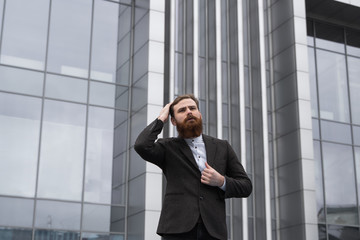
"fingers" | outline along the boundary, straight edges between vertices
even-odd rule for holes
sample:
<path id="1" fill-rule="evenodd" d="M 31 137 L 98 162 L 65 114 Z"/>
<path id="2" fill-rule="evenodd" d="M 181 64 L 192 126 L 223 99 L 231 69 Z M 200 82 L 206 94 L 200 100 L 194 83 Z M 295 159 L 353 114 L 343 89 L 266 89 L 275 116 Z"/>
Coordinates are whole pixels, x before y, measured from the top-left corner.
<path id="1" fill-rule="evenodd" d="M 165 106 L 160 112 L 158 119 L 164 122 L 164 123 L 167 122 L 169 116 L 169 112 L 171 103 L 166 104 Z"/>

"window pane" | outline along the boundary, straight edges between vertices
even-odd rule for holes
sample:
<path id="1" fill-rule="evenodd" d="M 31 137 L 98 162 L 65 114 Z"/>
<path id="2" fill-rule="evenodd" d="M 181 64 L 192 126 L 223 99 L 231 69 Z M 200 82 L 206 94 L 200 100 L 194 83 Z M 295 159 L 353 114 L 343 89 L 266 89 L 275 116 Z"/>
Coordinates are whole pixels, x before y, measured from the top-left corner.
<path id="1" fill-rule="evenodd" d="M 45 101 L 44 110 L 42 138 L 39 176 L 38 197 L 55 198 L 73 200 L 81 200 L 82 184 L 83 173 L 84 151 L 86 107 L 82 105 L 48 100 L 49 101 Z"/>
<path id="2" fill-rule="evenodd" d="M 45 54 L 46 50 L 47 30 L 48 22 L 49 0 L 36 0 L 30 1 L 12 0 L 10 1 L 6 1 L 6 10 L 2 43 L 1 56 L 1 63 L 6 64 L 42 70 L 44 69 Z"/>
<path id="3" fill-rule="evenodd" d="M 125 230 L 125 207 L 118 207 L 112 206 L 111 209 L 111 220 L 110 231 L 113 232 L 124 232 Z"/>
<path id="4" fill-rule="evenodd" d="M 79 240 L 80 236 L 80 233 L 76 232 L 62 231 L 41 230 L 36 230 L 35 232 L 35 236 L 34 240 Z"/>
<path id="5" fill-rule="evenodd" d="M 348 57 L 348 72 L 349 76 L 350 92 L 351 107 L 352 115 L 352 119 L 353 123 L 358 124 L 360 124 L 360 109 L 358 103 L 359 105 L 360 99 L 360 77 L 359 79 L 360 73 L 360 58 Z"/>
<path id="6" fill-rule="evenodd" d="M 316 72 L 315 53 L 314 48 L 308 48 L 309 66 L 309 75 L 311 87 L 310 89 L 311 93 L 311 98 L 312 116 L 314 117 L 318 117 L 318 102 L 317 85 Z"/>
<path id="7" fill-rule="evenodd" d="M 328 141 L 344 143 L 350 144 L 352 143 L 351 136 L 351 132 L 350 125 L 333 122 L 325 121 L 321 121 L 321 135 L 323 140 L 327 140 Z"/>
<path id="8" fill-rule="evenodd" d="M 92 231 L 109 232 L 110 230 L 110 206 L 95 205 L 85 204 L 83 208 L 83 217 L 82 228 L 83 230 Z"/>
<path id="9" fill-rule="evenodd" d="M 122 235 L 109 234 L 105 234 L 87 233 L 82 233 L 82 237 L 81 240 L 124 240 L 124 236 Z"/>
<path id="10" fill-rule="evenodd" d="M 17 239 L 26 240 L 31 240 L 32 238 L 32 230 L 19 229 L 7 228 L 0 228 L 0 239 L 9 240 L 19 240 Z"/>
<path id="11" fill-rule="evenodd" d="M 87 0 L 52 0 L 50 34 L 48 58 L 48 71 L 87 78 L 88 76 L 89 55 L 90 41 L 91 14 L 92 2 Z"/>
<path id="12" fill-rule="evenodd" d="M 326 119 L 344 122 L 349 122 L 349 116 L 348 93 L 345 59 L 344 55 L 334 53 L 320 50 L 317 50 L 318 81 L 319 91 L 320 113 L 321 118 Z"/>
<path id="13" fill-rule="evenodd" d="M 319 141 L 314 141 L 314 158 L 316 165 L 315 164 L 316 170 L 315 180 L 316 186 L 316 196 L 317 204 L 318 222 L 320 223 L 324 223 L 326 222 L 325 215 L 324 200 L 323 175 L 323 171 L 322 167 L 321 154 L 320 145 Z"/>
<path id="14" fill-rule="evenodd" d="M 360 147 L 360 127 L 356 126 L 353 126 L 353 131 L 354 145 L 359 145 Z"/>
<path id="15" fill-rule="evenodd" d="M 354 166 L 354 162 L 352 148 L 348 146 L 328 143 L 323 143 L 323 160 L 324 168 L 325 190 L 326 203 L 327 219 L 327 223 L 333 224 L 354 225 L 358 224 L 358 211 L 356 201 Z"/>
<path id="16" fill-rule="evenodd" d="M 92 42 L 91 77 L 93 79 L 111 82 L 115 82 L 116 63 L 117 43 L 118 19 L 118 5 L 110 2 L 102 1 L 97 0 L 99 1 L 95 1 L 94 19 L 93 40 Z"/>
<path id="17" fill-rule="evenodd" d="M 115 85 L 96 82 L 91 82 L 90 85 L 90 96 L 89 103 L 92 104 L 110 107 L 114 107 L 115 101 Z"/>
<path id="18" fill-rule="evenodd" d="M 358 227 L 343 226 L 329 225 L 328 228 L 328 239 L 331 240 L 358 240 L 360 236 L 360 232 Z"/>
<path id="19" fill-rule="evenodd" d="M 350 55 L 352 55 L 360 57 L 360 32 L 358 31 L 352 31 L 347 29 L 347 38 L 346 36 L 347 42 L 347 53 Z"/>
<path id="20" fill-rule="evenodd" d="M 57 75 L 47 74 L 46 79 L 46 83 L 45 96 L 48 97 L 61 99 L 86 103 L 87 99 L 87 95 L 88 81 L 80 79 L 73 78 L 62 76 Z"/>
<path id="21" fill-rule="evenodd" d="M 112 170 L 113 154 L 114 121 L 114 110 L 95 107 L 89 107 L 87 144 L 85 188 L 85 201 L 103 203 L 110 203 L 111 201 Z"/>
<path id="22" fill-rule="evenodd" d="M 344 31 L 342 27 L 339 27 L 331 25 L 319 23 L 315 23 L 316 41 L 316 46 L 320 48 L 323 48 L 328 49 L 333 51 L 337 51 L 343 53 L 345 49 L 344 40 Z"/>
<path id="23" fill-rule="evenodd" d="M 0 194 L 4 194 L 20 196 L 33 197 L 35 192 L 35 186 L 37 165 L 40 127 L 41 103 L 41 99 L 10 94 L 0 93 L 0 168 Z"/>
<path id="24" fill-rule="evenodd" d="M 54 201 L 48 201 L 38 200 L 36 207 L 35 226 L 40 228 L 53 229 L 58 229 L 79 230 L 80 228 L 80 222 L 81 204 L 79 203 L 58 202 Z"/>
<path id="25" fill-rule="evenodd" d="M 42 96 L 43 92 L 43 82 L 44 74 L 39 72 L 32 71 L 15 68 L 9 67 L 0 66 L 0 89 L 2 90 L 20 93 L 30 94 L 33 95 Z"/>
<path id="26" fill-rule="evenodd" d="M 32 227 L 33 217 L 34 200 L 26 199 L 14 198 L 0 197 L 0 225 L 11 226 L 28 227 Z M 0 239 L 5 239 L 3 238 L 0 237 Z"/>
<path id="27" fill-rule="evenodd" d="M 357 176 L 357 187 L 359 190 L 360 186 L 360 148 L 358 147 L 356 147 L 355 150 L 355 156 L 356 166 L 357 172 L 356 170 Z M 358 189 L 358 198 L 360 201 L 360 192 Z"/>

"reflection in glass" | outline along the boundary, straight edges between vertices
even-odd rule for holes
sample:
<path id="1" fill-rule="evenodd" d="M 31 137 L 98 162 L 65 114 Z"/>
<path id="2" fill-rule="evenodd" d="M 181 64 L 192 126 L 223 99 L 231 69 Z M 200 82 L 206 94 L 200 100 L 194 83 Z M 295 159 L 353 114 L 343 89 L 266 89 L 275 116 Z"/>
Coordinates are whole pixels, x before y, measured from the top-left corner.
<path id="1" fill-rule="evenodd" d="M 94 21 L 92 45 L 91 62 L 91 73 L 90 77 L 93 79 L 111 82 L 115 82 L 116 60 L 117 46 L 118 12 L 118 5 L 110 2 L 104 1 L 95 1 L 94 16 L 93 21 Z"/>
<path id="2" fill-rule="evenodd" d="M 345 49 L 344 40 L 344 31 L 342 27 L 335 26 L 321 23 L 316 22 L 318 23 L 315 23 L 316 41 L 316 45 L 317 47 L 339 52 L 344 53 Z"/>
<path id="3" fill-rule="evenodd" d="M 309 68 L 309 75 L 311 87 L 310 86 L 311 96 L 312 117 L 318 117 L 318 97 L 317 92 L 316 73 L 315 53 L 314 48 L 308 48 Z"/>
<path id="4" fill-rule="evenodd" d="M 326 225 L 322 224 L 319 224 L 318 227 L 319 240 L 327 240 Z"/>
<path id="5" fill-rule="evenodd" d="M 36 0 L 30 1 L 13 0 L 9 1 L 6 1 L 6 10 L 3 33 L 1 54 L 1 58 L 0 62 L 4 64 L 12 65 L 41 70 L 43 70 L 45 65 L 44 63 L 45 59 L 47 30 L 48 20 L 49 4 L 49 0 Z"/>
<path id="6" fill-rule="evenodd" d="M 83 209 L 83 214 L 82 229 L 89 231 L 109 232 L 110 228 L 110 206 L 94 205 L 88 204 L 84 204 Z"/>
<path id="7" fill-rule="evenodd" d="M 44 74 L 39 72 L 26 70 L 15 68 L 10 67 L 0 66 L 0 89 L 2 90 L 14 92 L 34 95 L 41 96 L 43 91 L 43 82 Z"/>
<path id="8" fill-rule="evenodd" d="M 358 227 L 343 226 L 329 225 L 328 228 L 328 239 L 331 240 L 359 240 L 360 238 L 360 232 Z"/>
<path id="9" fill-rule="evenodd" d="M 109 234 L 105 234 L 87 233 L 82 233 L 82 235 L 81 240 L 124 240 L 124 236 L 122 235 Z"/>
<path id="10" fill-rule="evenodd" d="M 89 103 L 92 104 L 110 107 L 114 107 L 115 101 L 115 85 L 111 84 L 108 84 L 97 82 L 90 81 L 90 92 Z"/>
<path id="11" fill-rule="evenodd" d="M 28 197 L 33 197 L 35 192 L 35 187 L 37 164 L 39 143 L 40 127 L 41 99 L 10 94 L 0 93 L 0 131 L 1 135 L 0 140 L 0 194 L 4 194 Z"/>
<path id="12" fill-rule="evenodd" d="M 314 159 L 316 164 L 315 166 L 316 172 L 315 176 L 316 190 L 317 210 L 318 222 L 320 223 L 324 223 L 326 222 L 325 215 L 324 201 L 323 184 L 323 176 L 322 172 L 323 172 L 322 166 L 321 155 L 320 145 L 319 141 L 315 141 L 313 142 L 314 146 Z"/>
<path id="13" fill-rule="evenodd" d="M 33 218 L 33 214 L 34 200 L 29 199 L 13 198 L 4 197 L 0 197 L 0 225 L 11 226 L 28 227 L 32 227 Z M 3 238 L 0 237 L 0 239 L 5 239 Z"/>
<path id="14" fill-rule="evenodd" d="M 346 31 L 347 35 L 346 37 L 347 43 L 347 54 L 356 56 L 360 57 L 360 32 L 347 29 Z"/>
<path id="15" fill-rule="evenodd" d="M 360 58 L 348 57 L 348 69 L 350 93 L 351 108 L 352 118 L 352 122 L 360 125 L 360 109 L 358 103 L 359 105 L 360 99 L 360 77 L 359 79 L 360 73 Z"/>
<path id="16" fill-rule="evenodd" d="M 5 228 L 0 228 L 0 239 L 9 240 L 7 239 L 14 240 L 18 240 L 16 239 L 23 240 L 31 240 L 32 238 L 32 230 L 24 229 Z"/>
<path id="17" fill-rule="evenodd" d="M 349 115 L 348 92 L 345 59 L 344 55 L 334 53 L 320 50 L 317 50 L 318 81 L 319 91 L 320 114 L 321 118 L 326 119 L 344 122 L 349 122 Z"/>
<path id="18" fill-rule="evenodd" d="M 356 170 L 357 175 L 357 179 L 358 195 L 358 199 L 360 202 L 360 193 L 359 189 L 360 185 L 360 148 L 358 147 L 356 147 L 355 150 L 355 164 L 357 171 Z"/>
<path id="19" fill-rule="evenodd" d="M 327 223 L 347 225 L 346 224 L 354 225 L 358 224 L 358 211 L 356 201 L 354 163 L 352 148 L 349 146 L 327 143 L 323 143 L 323 162 L 324 170 L 325 188 Z"/>
<path id="20" fill-rule="evenodd" d="M 83 105 L 54 101 L 46 100 L 44 106 L 43 124 L 39 174 L 38 193 L 39 197 L 64 199 L 73 200 L 81 200 L 84 154 L 85 125 L 86 107 Z"/>
<path id="21" fill-rule="evenodd" d="M 110 231 L 113 232 L 124 232 L 125 230 L 125 207 L 120 207 L 112 206 L 111 209 L 111 220 Z"/>
<path id="22" fill-rule="evenodd" d="M 88 82 L 85 80 L 56 75 L 51 74 L 47 74 L 46 79 L 46 83 L 45 96 L 48 97 L 80 102 L 86 103 L 87 99 L 87 92 Z"/>
<path id="23" fill-rule="evenodd" d="M 346 124 L 339 123 L 327 121 L 322 120 L 324 121 L 321 121 L 321 136 L 323 140 L 327 140 L 328 141 L 344 143 L 351 144 L 352 140 L 351 139 L 351 132 L 350 125 Z"/>
<path id="24" fill-rule="evenodd" d="M 36 204 L 35 226 L 39 228 L 52 229 L 60 229 L 79 230 L 80 226 L 81 204 L 79 203 L 60 202 L 54 201 L 50 201 L 38 200 Z"/>
<path id="25" fill-rule="evenodd" d="M 56 240 L 60 239 L 73 240 L 79 240 L 80 236 L 80 233 L 76 232 L 64 231 L 60 231 L 42 230 L 36 230 L 35 232 L 35 236 L 34 240 Z"/>
<path id="26" fill-rule="evenodd" d="M 52 3 L 50 25 L 49 47 L 48 54 L 48 71 L 69 75 L 88 78 L 90 36 L 92 2 L 87 0 L 53 0 Z"/>
<path id="27" fill-rule="evenodd" d="M 353 137 L 354 145 L 356 145 L 360 146 L 360 127 L 356 126 L 353 126 Z"/>
<path id="28" fill-rule="evenodd" d="M 111 191 L 112 169 L 113 154 L 114 110 L 95 107 L 89 107 L 87 143 L 85 183 L 85 196 L 84 194 L 85 201 L 101 203 L 110 203 L 111 199 Z"/>

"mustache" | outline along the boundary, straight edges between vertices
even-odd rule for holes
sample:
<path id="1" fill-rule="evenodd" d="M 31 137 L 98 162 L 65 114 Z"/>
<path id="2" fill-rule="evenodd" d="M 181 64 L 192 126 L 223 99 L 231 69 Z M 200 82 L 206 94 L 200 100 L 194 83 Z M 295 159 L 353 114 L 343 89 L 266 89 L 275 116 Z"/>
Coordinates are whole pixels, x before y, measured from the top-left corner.
<path id="1" fill-rule="evenodd" d="M 192 119 L 197 120 L 198 118 L 192 115 L 188 115 L 185 119 L 185 121 L 192 120 Z"/>

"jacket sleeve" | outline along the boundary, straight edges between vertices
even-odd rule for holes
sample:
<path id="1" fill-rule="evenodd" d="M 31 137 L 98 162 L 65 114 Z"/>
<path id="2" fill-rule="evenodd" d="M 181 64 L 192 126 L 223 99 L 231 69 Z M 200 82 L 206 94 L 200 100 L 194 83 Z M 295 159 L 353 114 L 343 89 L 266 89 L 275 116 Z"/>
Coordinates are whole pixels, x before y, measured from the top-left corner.
<path id="1" fill-rule="evenodd" d="M 162 144 L 156 142 L 158 136 L 163 128 L 164 124 L 160 119 L 156 119 L 143 130 L 139 135 L 135 142 L 134 148 L 137 153 L 145 160 L 155 164 L 161 168 L 162 168 L 165 156 L 165 150 Z"/>
<path id="2" fill-rule="evenodd" d="M 226 177 L 226 187 L 225 196 L 226 198 L 237 197 L 247 197 L 251 194 L 252 190 L 252 183 L 238 159 L 234 151 L 227 141 L 227 148 L 228 158 L 225 179 Z"/>

